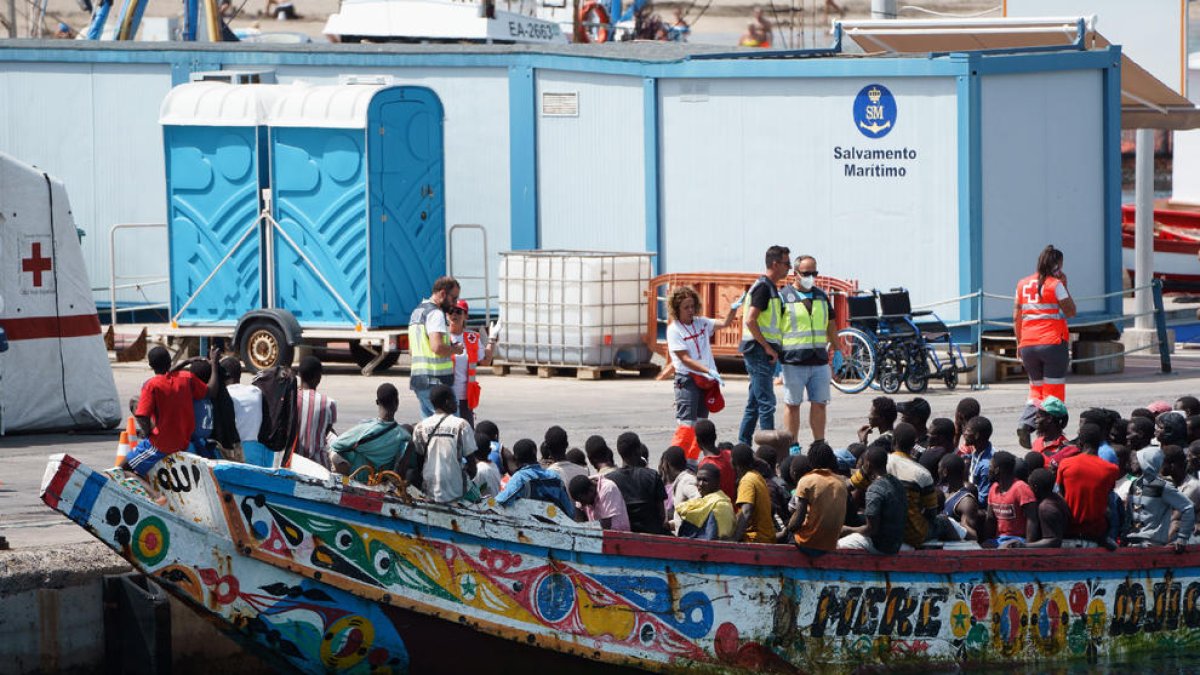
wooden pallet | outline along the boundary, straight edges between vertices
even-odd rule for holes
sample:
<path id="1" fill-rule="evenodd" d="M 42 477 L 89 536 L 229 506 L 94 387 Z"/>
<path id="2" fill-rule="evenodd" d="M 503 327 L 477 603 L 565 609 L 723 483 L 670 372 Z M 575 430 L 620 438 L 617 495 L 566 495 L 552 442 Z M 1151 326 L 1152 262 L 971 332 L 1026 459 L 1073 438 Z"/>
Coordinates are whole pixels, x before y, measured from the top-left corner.
<path id="1" fill-rule="evenodd" d="M 1022 364 L 1003 361 L 996 361 L 996 369 L 995 382 L 1002 382 L 1015 379 L 1024 379 L 1026 375 Z M 985 347 L 985 350 L 994 355 L 1009 358 L 1017 358 L 1016 346 L 1008 345 L 1001 347 Z"/>
<path id="2" fill-rule="evenodd" d="M 639 377 L 652 376 L 660 371 L 658 366 L 649 364 L 635 368 L 628 368 L 613 366 L 586 366 L 552 365 L 494 362 L 491 367 L 493 375 L 501 377 L 522 371 L 529 375 L 536 375 L 540 378 L 549 378 L 559 376 L 573 376 L 577 379 L 584 380 L 598 380 L 604 377 L 615 377 L 618 371 L 637 373 Z"/>

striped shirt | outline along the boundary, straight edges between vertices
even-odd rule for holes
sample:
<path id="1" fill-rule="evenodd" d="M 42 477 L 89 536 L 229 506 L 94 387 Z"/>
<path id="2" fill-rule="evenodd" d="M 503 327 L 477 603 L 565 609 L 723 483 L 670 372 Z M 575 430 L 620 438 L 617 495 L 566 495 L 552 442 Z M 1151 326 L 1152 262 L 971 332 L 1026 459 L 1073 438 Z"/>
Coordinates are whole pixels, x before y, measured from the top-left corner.
<path id="1" fill-rule="evenodd" d="M 311 389 L 301 389 L 297 394 L 297 445 L 296 452 L 328 469 L 330 465 L 327 448 L 327 432 L 336 422 L 336 402 L 328 396 Z"/>

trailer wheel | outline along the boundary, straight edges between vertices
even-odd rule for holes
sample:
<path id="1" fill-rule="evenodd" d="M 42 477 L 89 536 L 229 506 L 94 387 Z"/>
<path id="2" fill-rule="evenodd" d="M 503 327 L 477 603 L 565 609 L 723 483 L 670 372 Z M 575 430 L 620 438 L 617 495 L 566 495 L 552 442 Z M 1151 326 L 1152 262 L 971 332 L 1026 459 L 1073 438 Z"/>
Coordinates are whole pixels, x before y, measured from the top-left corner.
<path id="1" fill-rule="evenodd" d="M 239 347 L 245 364 L 252 373 L 279 365 L 290 366 L 293 360 L 294 348 L 288 344 L 280 327 L 270 321 L 257 321 L 249 326 L 244 332 Z"/>
<path id="2" fill-rule="evenodd" d="M 350 352 L 354 361 L 359 368 L 363 368 L 367 365 L 375 358 L 376 354 L 362 346 L 360 342 L 356 340 L 352 340 L 349 344 Z M 397 351 L 393 351 L 388 353 L 374 370 L 373 373 L 381 373 L 386 371 L 396 364 L 401 354 Z"/>

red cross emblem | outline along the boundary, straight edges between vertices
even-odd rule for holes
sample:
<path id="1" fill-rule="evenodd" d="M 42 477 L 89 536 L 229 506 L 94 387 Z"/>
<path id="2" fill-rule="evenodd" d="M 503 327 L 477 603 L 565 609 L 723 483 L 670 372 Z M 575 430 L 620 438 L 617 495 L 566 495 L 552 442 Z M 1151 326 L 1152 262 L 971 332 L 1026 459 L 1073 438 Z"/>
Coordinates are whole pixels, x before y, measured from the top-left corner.
<path id="1" fill-rule="evenodd" d="M 1040 300 L 1040 296 L 1037 289 L 1037 283 L 1036 279 L 1031 279 L 1021 288 L 1022 302 L 1024 304 L 1037 304 Z"/>
<path id="2" fill-rule="evenodd" d="M 32 242 L 30 257 L 21 259 L 22 271 L 32 274 L 33 286 L 39 288 L 43 286 L 43 274 L 52 270 L 52 262 L 51 258 L 42 257 L 42 242 Z"/>

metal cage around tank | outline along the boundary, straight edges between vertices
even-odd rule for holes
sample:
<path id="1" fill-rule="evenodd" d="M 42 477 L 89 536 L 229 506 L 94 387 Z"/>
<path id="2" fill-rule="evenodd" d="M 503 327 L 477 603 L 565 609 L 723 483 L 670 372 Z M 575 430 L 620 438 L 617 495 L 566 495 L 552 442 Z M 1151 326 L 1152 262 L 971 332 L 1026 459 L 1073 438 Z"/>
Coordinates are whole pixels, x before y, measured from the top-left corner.
<path id="1" fill-rule="evenodd" d="M 645 294 L 651 275 L 651 255 L 646 253 L 548 250 L 502 252 L 499 289 L 500 326 L 495 360 L 508 365 L 579 367 L 613 367 L 636 368 L 649 362 L 650 352 L 643 339 Z"/>

